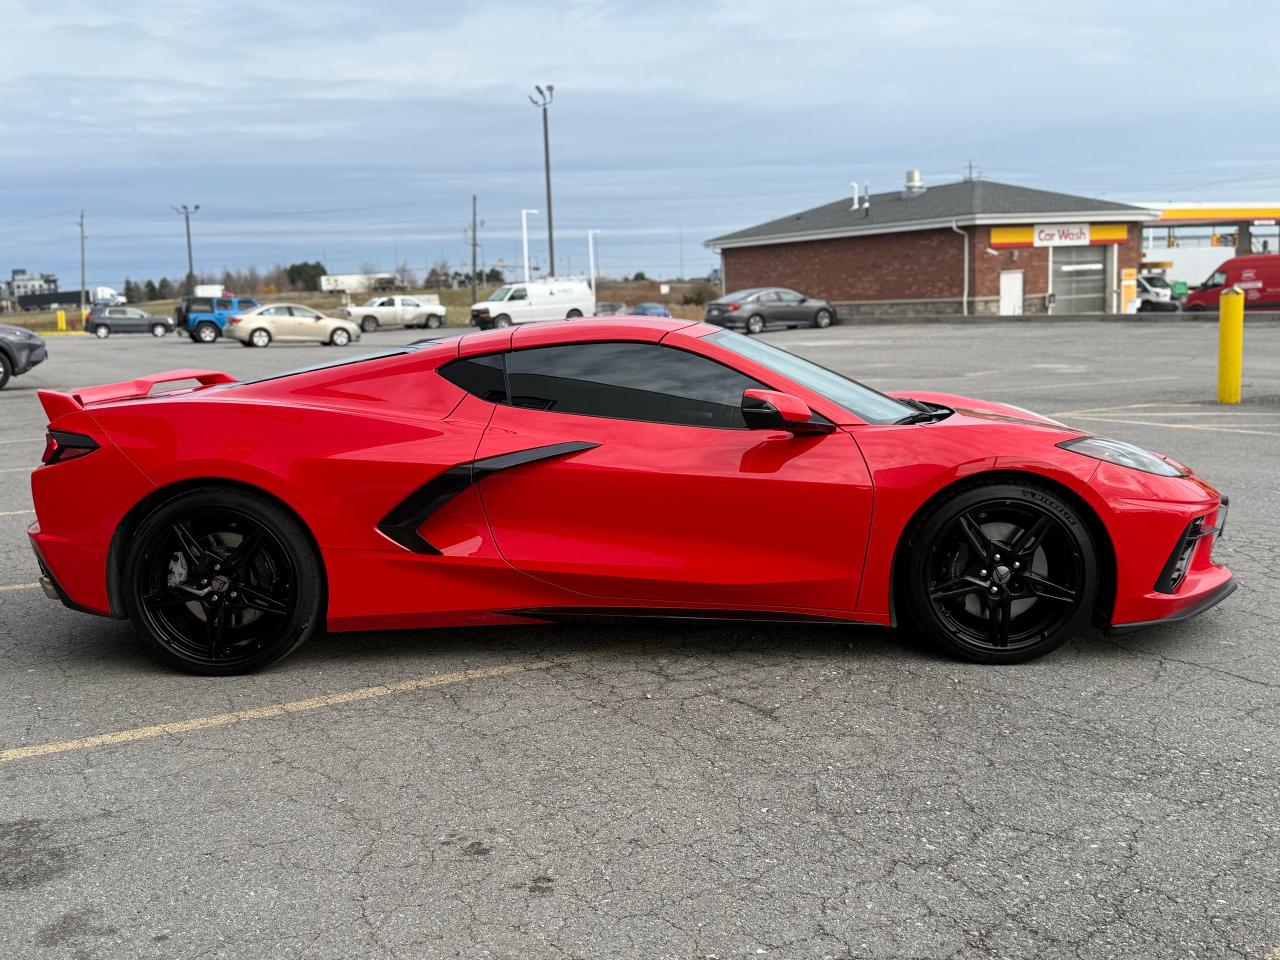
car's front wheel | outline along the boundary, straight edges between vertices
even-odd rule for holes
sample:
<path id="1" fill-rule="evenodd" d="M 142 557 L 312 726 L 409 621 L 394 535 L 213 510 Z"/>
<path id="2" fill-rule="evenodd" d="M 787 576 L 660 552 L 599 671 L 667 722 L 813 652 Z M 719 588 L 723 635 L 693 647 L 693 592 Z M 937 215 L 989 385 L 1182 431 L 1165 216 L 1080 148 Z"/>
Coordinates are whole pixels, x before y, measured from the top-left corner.
<path id="1" fill-rule="evenodd" d="M 567 312 L 566 317 L 568 319 L 577 319 L 582 317 L 583 315 L 582 311 L 575 308 L 576 309 L 571 309 Z"/>
<path id="2" fill-rule="evenodd" d="M 252 672 L 284 657 L 311 636 L 322 624 L 324 571 L 307 532 L 296 518 L 268 498 L 233 487 L 215 486 L 176 495 L 158 506 L 142 520 L 131 538 L 122 574 L 127 612 L 151 653 L 162 661 L 190 673 L 224 675 Z"/>
<path id="3" fill-rule="evenodd" d="M 832 314 L 830 310 L 824 309 L 820 309 L 815 314 L 813 324 L 815 328 L 826 328 L 830 326 L 832 322 Z"/>
<path id="4" fill-rule="evenodd" d="M 345 328 L 335 328 L 331 335 L 329 342 L 333 345 L 338 346 L 345 346 L 349 344 L 351 340 L 351 335 Z"/>
<path id="5" fill-rule="evenodd" d="M 0 389 L 3 389 L 8 382 L 12 374 L 12 364 L 6 355 L 0 351 Z"/>
<path id="6" fill-rule="evenodd" d="M 979 484 L 960 491 L 936 506 L 915 528 L 906 545 L 906 561 L 901 584 L 909 619 L 933 642 L 954 655 L 981 663 L 1015 663 L 1030 660 L 1056 649 L 1088 622 L 1099 583 L 1097 550 L 1087 525 L 1075 508 L 1050 489 L 1031 482 Z"/>
<path id="7" fill-rule="evenodd" d="M 443 323 L 443 319 L 441 316 L 434 314 L 428 314 L 423 325 L 424 328 L 437 329 L 441 327 Z"/>
<path id="8" fill-rule="evenodd" d="M 166 336 L 168 332 L 168 328 L 166 324 L 160 323 L 154 323 L 151 328 L 151 332 L 154 337 L 159 338 Z"/>
<path id="9" fill-rule="evenodd" d="M 500 314 L 493 319 L 493 327 L 507 327 L 511 325 L 511 320 L 509 316 L 505 314 Z"/>

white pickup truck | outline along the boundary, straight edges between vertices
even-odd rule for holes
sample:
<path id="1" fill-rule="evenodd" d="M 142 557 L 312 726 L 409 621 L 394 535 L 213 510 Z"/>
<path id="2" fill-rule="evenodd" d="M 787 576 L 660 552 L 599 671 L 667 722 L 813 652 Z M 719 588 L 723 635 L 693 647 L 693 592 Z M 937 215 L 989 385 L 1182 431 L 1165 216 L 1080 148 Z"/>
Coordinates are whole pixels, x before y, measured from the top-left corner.
<path id="1" fill-rule="evenodd" d="M 415 296 L 376 296 L 360 306 L 343 307 L 336 312 L 339 317 L 358 323 L 363 332 L 369 333 L 381 328 L 406 327 L 437 328 L 445 324 L 446 308 L 440 304 L 438 295 L 431 294 Z"/>

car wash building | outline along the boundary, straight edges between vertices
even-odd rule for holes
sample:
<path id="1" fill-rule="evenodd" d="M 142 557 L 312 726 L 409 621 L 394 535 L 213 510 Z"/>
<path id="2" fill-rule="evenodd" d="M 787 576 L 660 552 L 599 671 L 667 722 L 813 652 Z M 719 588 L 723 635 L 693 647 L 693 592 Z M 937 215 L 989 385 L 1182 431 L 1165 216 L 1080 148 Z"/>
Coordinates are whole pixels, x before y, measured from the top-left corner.
<path id="1" fill-rule="evenodd" d="M 784 286 L 831 301 L 844 319 L 880 316 L 1071 314 L 1123 312 L 1132 298 L 1141 255 L 1143 224 L 1160 216 L 1156 211 L 1122 203 L 975 179 L 927 187 L 917 171 L 909 171 L 903 188 L 885 193 L 858 192 L 834 202 L 714 238 L 706 244 L 721 255 L 725 291 L 762 286 Z"/>

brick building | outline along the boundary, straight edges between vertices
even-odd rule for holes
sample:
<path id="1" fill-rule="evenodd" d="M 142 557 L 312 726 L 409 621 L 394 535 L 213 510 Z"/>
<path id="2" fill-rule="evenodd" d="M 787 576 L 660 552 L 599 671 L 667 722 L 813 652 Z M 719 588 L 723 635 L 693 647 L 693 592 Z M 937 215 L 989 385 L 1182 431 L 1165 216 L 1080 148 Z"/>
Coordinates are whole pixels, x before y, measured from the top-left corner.
<path id="1" fill-rule="evenodd" d="M 866 315 L 1092 313 L 1123 311 L 1134 294 L 1134 281 L 1141 256 L 1142 224 L 1159 216 L 1155 211 L 1120 203 L 973 179 L 927 188 L 913 170 L 900 191 L 852 197 L 712 239 L 706 245 L 721 254 L 725 291 L 761 286 L 785 286 L 832 301 L 844 318 Z"/>

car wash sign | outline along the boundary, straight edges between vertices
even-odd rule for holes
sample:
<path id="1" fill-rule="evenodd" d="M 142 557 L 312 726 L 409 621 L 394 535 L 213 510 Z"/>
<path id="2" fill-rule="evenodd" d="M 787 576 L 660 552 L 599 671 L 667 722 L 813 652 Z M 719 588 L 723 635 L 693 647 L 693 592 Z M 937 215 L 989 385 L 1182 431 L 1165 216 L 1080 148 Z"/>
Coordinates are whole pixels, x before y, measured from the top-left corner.
<path id="1" fill-rule="evenodd" d="M 1085 246 L 1090 245 L 1090 225 L 1086 223 L 1072 223 L 1068 224 L 1056 224 L 1034 225 L 1033 247 Z"/>
<path id="2" fill-rule="evenodd" d="M 990 233 L 990 247 L 995 248 L 1083 246 L 1125 243 L 1128 239 L 1128 225 L 1123 223 L 1048 223 L 1020 226 L 992 226 Z"/>

